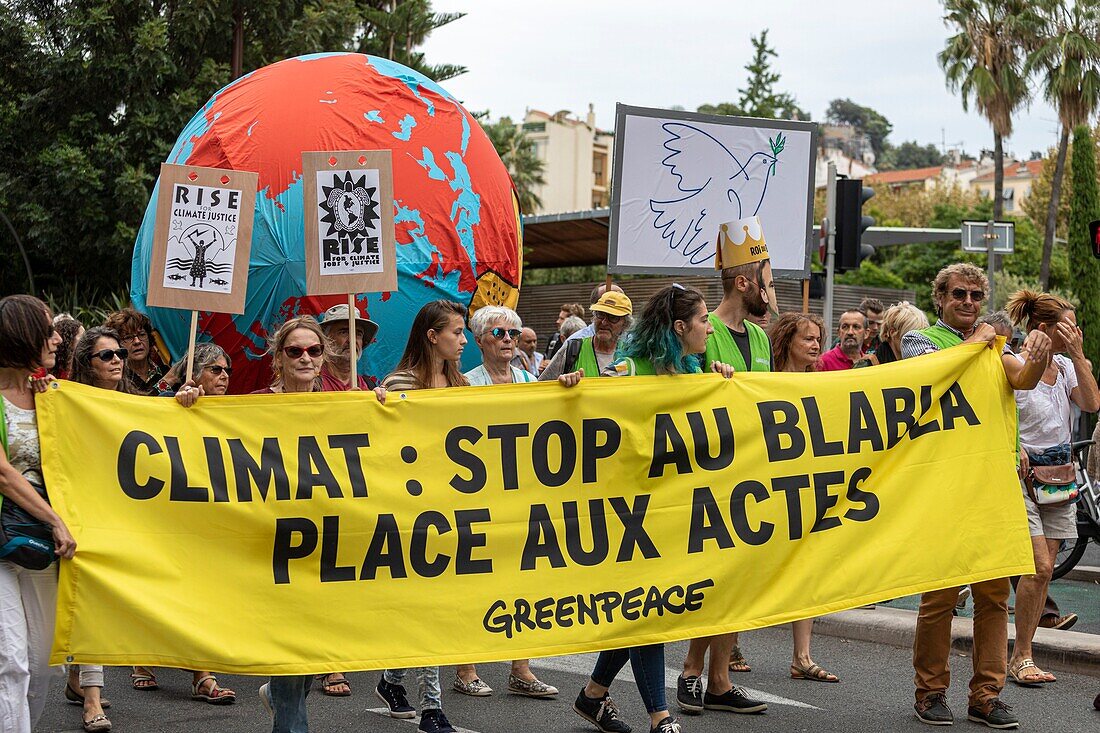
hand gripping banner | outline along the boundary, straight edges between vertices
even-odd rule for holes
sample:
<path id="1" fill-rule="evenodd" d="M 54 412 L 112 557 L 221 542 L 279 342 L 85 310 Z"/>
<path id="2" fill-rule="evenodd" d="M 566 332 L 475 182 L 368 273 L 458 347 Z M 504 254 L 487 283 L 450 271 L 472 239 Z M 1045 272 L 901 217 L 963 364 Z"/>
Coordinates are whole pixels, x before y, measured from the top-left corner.
<path id="1" fill-rule="evenodd" d="M 821 374 L 755 374 L 587 379 L 571 390 L 554 383 L 390 393 L 384 406 L 370 392 L 208 397 L 188 411 L 171 399 L 133 397 L 62 381 L 40 396 L 38 412 L 47 491 L 79 542 L 76 558 L 63 564 L 52 663 L 139 664 L 251 674 L 313 673 L 538 657 L 661 642 L 778 624 L 932 589 L 1033 572 L 1031 545 L 1015 467 L 1015 407 L 995 350 L 965 345 L 914 360 L 862 370 Z"/>

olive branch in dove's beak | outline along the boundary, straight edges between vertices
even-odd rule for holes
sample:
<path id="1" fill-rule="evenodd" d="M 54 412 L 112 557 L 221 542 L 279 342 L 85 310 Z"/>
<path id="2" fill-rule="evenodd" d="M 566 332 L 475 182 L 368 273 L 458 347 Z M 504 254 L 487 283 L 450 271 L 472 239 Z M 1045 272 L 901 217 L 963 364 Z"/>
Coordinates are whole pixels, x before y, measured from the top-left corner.
<path id="1" fill-rule="evenodd" d="M 773 161 L 768 172 L 774 177 L 776 171 L 777 159 L 779 155 L 785 147 L 786 139 L 780 131 L 774 139 L 769 137 L 769 142 L 773 156 Z"/>

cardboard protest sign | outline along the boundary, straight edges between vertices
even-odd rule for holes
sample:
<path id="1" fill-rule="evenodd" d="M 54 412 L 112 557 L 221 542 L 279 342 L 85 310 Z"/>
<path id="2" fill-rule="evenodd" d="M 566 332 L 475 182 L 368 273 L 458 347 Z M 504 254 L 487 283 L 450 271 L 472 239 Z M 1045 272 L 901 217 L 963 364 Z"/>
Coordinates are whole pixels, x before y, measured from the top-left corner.
<path id="1" fill-rule="evenodd" d="M 773 271 L 778 277 L 808 278 L 817 138 L 816 123 L 781 120 L 731 117 L 617 105 L 608 262 L 608 272 L 686 275 L 715 274 L 714 257 L 720 223 L 757 216 L 767 231 Z"/>
<path id="2" fill-rule="evenodd" d="M 390 150 L 369 151 L 303 152 L 303 184 L 305 203 L 305 256 L 308 294 L 323 295 L 388 291 L 397 290 L 397 273 L 394 235 L 393 186 Z"/>
<path id="3" fill-rule="evenodd" d="M 152 306 L 239 314 L 244 312 L 255 198 L 258 175 L 252 172 L 162 164 L 161 169 L 147 303 Z"/>

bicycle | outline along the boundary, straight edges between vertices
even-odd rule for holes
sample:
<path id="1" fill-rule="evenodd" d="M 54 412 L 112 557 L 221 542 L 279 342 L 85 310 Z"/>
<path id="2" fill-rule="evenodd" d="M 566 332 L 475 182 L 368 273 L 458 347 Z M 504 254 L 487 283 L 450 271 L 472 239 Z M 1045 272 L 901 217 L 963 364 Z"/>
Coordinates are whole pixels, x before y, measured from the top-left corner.
<path id="1" fill-rule="evenodd" d="M 1100 544 L 1100 476 L 1093 484 L 1084 467 L 1087 449 L 1093 444 L 1091 440 L 1074 442 L 1071 446 L 1075 459 L 1079 496 L 1077 502 L 1077 525 L 1078 537 L 1074 540 L 1063 541 L 1055 562 L 1051 579 L 1057 579 L 1062 577 L 1077 565 L 1084 554 L 1090 541 Z"/>

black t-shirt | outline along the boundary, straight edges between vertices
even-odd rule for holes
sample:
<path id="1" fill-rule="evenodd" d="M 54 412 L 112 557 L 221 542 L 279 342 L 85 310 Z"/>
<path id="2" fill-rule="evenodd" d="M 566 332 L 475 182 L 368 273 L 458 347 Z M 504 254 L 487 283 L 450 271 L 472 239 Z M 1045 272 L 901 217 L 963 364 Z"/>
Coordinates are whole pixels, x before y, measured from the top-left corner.
<path id="1" fill-rule="evenodd" d="M 727 325 L 729 331 L 742 356 L 743 360 L 747 367 L 751 370 L 751 352 L 749 335 L 747 330 L 740 332 L 737 331 Z"/>

